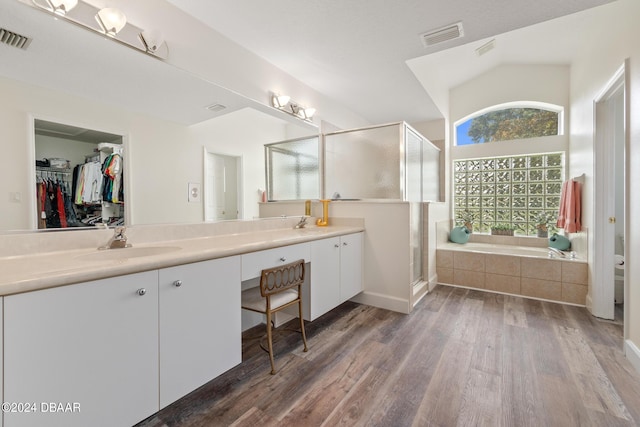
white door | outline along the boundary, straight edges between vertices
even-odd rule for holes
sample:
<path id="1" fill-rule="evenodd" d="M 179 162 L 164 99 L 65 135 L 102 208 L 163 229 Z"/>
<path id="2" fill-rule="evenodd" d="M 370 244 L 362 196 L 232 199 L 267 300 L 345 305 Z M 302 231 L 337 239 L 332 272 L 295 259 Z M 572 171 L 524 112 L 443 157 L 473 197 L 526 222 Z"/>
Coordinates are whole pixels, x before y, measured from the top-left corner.
<path id="1" fill-rule="evenodd" d="M 304 314 L 309 320 L 313 320 L 334 308 L 340 304 L 340 237 L 333 237 L 335 238 L 324 239 L 311 242 L 311 272 L 310 291 L 308 296 L 303 293 L 303 300 L 310 301 L 310 307 Z"/>
<path id="2" fill-rule="evenodd" d="M 206 383 L 241 362 L 240 279 L 240 256 L 235 256 L 162 269 L 159 272 L 160 389 L 160 409 L 164 407 Z"/>
<path id="3" fill-rule="evenodd" d="M 595 104 L 596 124 L 594 156 L 595 170 L 595 218 L 594 241 L 596 242 L 594 250 L 593 310 L 595 316 L 613 320 L 615 316 L 615 274 L 614 274 L 616 239 L 625 236 L 625 219 L 624 215 L 626 198 L 625 179 L 625 148 L 626 144 L 625 121 L 626 110 L 625 101 L 625 85 L 624 68 L 621 68 Z"/>
<path id="4" fill-rule="evenodd" d="M 35 404 L 32 412 L 4 412 L 4 426 L 79 426 L 128 426 L 138 422 L 158 411 L 158 272 L 157 270 L 4 297 L 4 397 L 7 402 Z M 62 408 L 49 406 L 53 402 L 63 404 Z"/>
<path id="5" fill-rule="evenodd" d="M 340 272 L 340 302 L 345 301 L 360 293 L 363 289 L 362 260 L 362 248 L 363 242 L 362 237 L 362 233 L 357 233 L 340 237 L 341 245 Z"/>
<path id="6" fill-rule="evenodd" d="M 205 220 L 223 220 L 238 219 L 240 216 L 239 203 L 238 203 L 240 192 L 241 184 L 239 176 L 239 170 L 240 158 L 238 157 L 218 154 L 214 153 L 207 153 L 205 169 L 206 184 L 205 185 Z"/>

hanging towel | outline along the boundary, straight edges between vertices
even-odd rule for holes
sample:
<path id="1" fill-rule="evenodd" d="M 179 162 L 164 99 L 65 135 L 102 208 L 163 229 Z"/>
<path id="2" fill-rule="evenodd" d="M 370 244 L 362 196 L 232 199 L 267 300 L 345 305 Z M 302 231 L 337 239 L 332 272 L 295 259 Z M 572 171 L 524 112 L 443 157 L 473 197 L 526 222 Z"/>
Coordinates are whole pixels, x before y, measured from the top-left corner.
<path id="1" fill-rule="evenodd" d="M 571 233 L 581 231 L 581 183 L 574 180 L 567 180 L 562 186 L 557 226 L 564 229 L 566 232 Z"/>

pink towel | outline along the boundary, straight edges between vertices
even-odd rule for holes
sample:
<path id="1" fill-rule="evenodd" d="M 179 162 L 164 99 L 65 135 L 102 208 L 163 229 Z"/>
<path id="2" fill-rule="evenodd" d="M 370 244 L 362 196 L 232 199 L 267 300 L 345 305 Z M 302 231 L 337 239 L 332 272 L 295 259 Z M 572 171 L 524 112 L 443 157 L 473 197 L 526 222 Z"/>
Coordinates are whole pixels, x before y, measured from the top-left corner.
<path id="1" fill-rule="evenodd" d="M 557 226 L 563 228 L 566 232 L 571 233 L 581 231 L 581 183 L 573 180 L 570 180 L 563 183 L 558 217 Z"/>

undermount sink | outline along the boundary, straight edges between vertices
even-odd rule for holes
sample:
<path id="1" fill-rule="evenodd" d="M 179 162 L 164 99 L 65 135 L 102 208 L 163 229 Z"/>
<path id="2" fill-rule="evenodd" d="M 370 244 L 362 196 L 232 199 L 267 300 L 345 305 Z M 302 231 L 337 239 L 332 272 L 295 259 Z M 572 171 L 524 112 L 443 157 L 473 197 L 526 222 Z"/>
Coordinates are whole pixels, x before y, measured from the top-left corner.
<path id="1" fill-rule="evenodd" d="M 171 246 L 159 246 L 155 247 L 131 247 L 115 249 L 97 250 L 91 253 L 83 255 L 79 255 L 76 259 L 91 261 L 106 261 L 121 260 L 158 255 L 169 253 L 181 250 L 181 247 Z"/>

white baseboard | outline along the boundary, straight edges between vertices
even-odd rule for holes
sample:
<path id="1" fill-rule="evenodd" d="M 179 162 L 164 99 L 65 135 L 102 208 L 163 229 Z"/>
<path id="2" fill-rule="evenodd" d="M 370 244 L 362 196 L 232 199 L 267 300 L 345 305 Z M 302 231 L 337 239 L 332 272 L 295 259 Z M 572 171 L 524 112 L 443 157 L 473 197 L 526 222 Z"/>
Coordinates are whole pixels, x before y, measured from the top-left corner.
<path id="1" fill-rule="evenodd" d="M 351 301 L 380 308 L 405 314 L 408 314 L 411 310 L 410 301 L 396 297 L 364 291 L 351 299 Z"/>
<path id="2" fill-rule="evenodd" d="M 625 340 L 624 351 L 625 355 L 632 365 L 636 370 L 636 371 L 640 373 L 640 350 L 630 339 Z"/>

